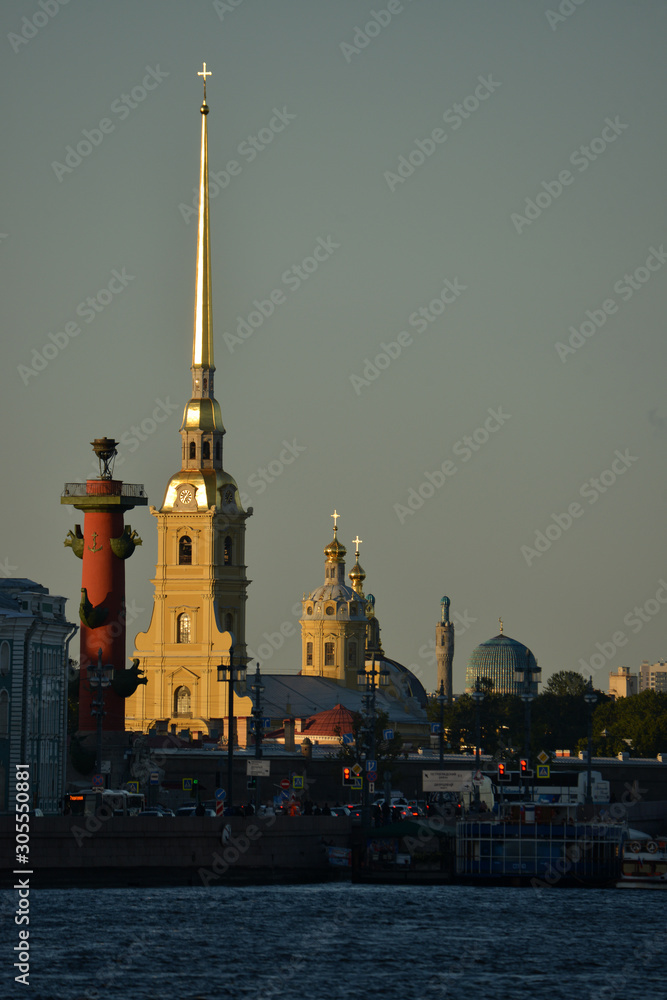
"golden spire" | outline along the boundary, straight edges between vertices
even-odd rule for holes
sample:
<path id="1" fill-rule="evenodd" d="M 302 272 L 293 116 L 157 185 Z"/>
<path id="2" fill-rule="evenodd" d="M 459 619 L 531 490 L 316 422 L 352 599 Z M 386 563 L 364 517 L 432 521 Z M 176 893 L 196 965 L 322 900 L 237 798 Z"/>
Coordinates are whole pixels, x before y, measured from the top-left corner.
<path id="1" fill-rule="evenodd" d="M 214 369 L 213 356 L 213 339 L 211 305 L 210 255 L 209 234 L 209 204 L 207 142 L 207 117 L 209 110 L 206 99 L 206 77 L 212 75 L 203 62 L 203 70 L 197 74 L 203 77 L 204 95 L 200 110 L 202 117 L 199 195 L 197 250 L 196 287 L 192 365 L 193 369 Z M 194 371 L 195 388 L 200 390 L 192 395 L 200 396 L 201 384 L 197 385 L 198 374 Z"/>
<path id="2" fill-rule="evenodd" d="M 499 618 L 498 621 L 499 621 L 500 629 L 500 635 L 503 635 L 503 628 L 504 630 L 503 622 L 501 618 Z"/>

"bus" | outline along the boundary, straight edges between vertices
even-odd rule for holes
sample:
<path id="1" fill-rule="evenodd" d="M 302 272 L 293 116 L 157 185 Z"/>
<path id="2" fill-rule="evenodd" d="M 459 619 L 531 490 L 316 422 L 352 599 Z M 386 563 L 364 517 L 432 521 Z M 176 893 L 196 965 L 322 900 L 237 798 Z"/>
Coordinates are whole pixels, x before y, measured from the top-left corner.
<path id="1" fill-rule="evenodd" d="M 145 798 L 144 794 L 123 790 L 101 789 L 87 789 L 65 794 L 65 813 L 75 816 L 95 816 L 104 806 L 104 811 L 115 816 L 132 816 L 137 815 L 145 809 Z"/>

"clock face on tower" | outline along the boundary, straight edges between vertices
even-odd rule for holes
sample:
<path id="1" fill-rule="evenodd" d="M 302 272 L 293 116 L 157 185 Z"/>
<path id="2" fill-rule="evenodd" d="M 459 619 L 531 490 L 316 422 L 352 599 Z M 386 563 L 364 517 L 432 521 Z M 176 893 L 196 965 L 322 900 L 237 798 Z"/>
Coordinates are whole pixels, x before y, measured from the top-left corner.
<path id="1" fill-rule="evenodd" d="M 178 502 L 183 506 L 190 506 L 194 504 L 195 500 L 195 489 L 189 484 L 180 484 L 177 488 L 176 493 Z"/>

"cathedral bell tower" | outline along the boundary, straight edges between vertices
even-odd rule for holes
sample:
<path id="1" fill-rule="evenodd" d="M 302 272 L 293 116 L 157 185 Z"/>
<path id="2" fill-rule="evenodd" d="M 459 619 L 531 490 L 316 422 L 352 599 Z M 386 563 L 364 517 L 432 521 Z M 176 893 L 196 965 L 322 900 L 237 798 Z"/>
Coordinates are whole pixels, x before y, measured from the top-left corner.
<path id="1" fill-rule="evenodd" d="M 158 527 L 158 550 L 153 613 L 148 631 L 137 636 L 135 654 L 149 682 L 127 702 L 127 727 L 145 731 L 150 727 L 222 732 L 222 720 L 227 714 L 227 685 L 217 683 L 217 665 L 227 663 L 232 632 L 235 664 L 246 664 L 245 622 L 247 589 L 245 558 L 245 522 L 253 510 L 244 511 L 236 482 L 223 468 L 223 438 L 225 433 L 220 406 L 214 395 L 214 364 L 210 264 L 206 78 L 212 74 L 203 65 L 204 97 L 201 107 L 201 142 L 195 302 L 191 369 L 192 387 L 181 425 L 181 469 L 170 478 L 161 509 L 150 508 Z"/>

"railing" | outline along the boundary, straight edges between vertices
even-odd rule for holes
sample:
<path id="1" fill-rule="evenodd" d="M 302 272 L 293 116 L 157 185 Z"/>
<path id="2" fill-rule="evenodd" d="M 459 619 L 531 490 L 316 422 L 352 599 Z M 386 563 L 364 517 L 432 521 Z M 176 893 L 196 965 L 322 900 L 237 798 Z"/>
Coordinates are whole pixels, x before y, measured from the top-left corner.
<path id="1" fill-rule="evenodd" d="M 106 496 L 120 496 L 140 498 L 146 497 L 144 486 L 140 484 L 129 484 L 114 480 L 90 480 L 84 483 L 66 483 L 62 495 L 63 497 Z"/>

